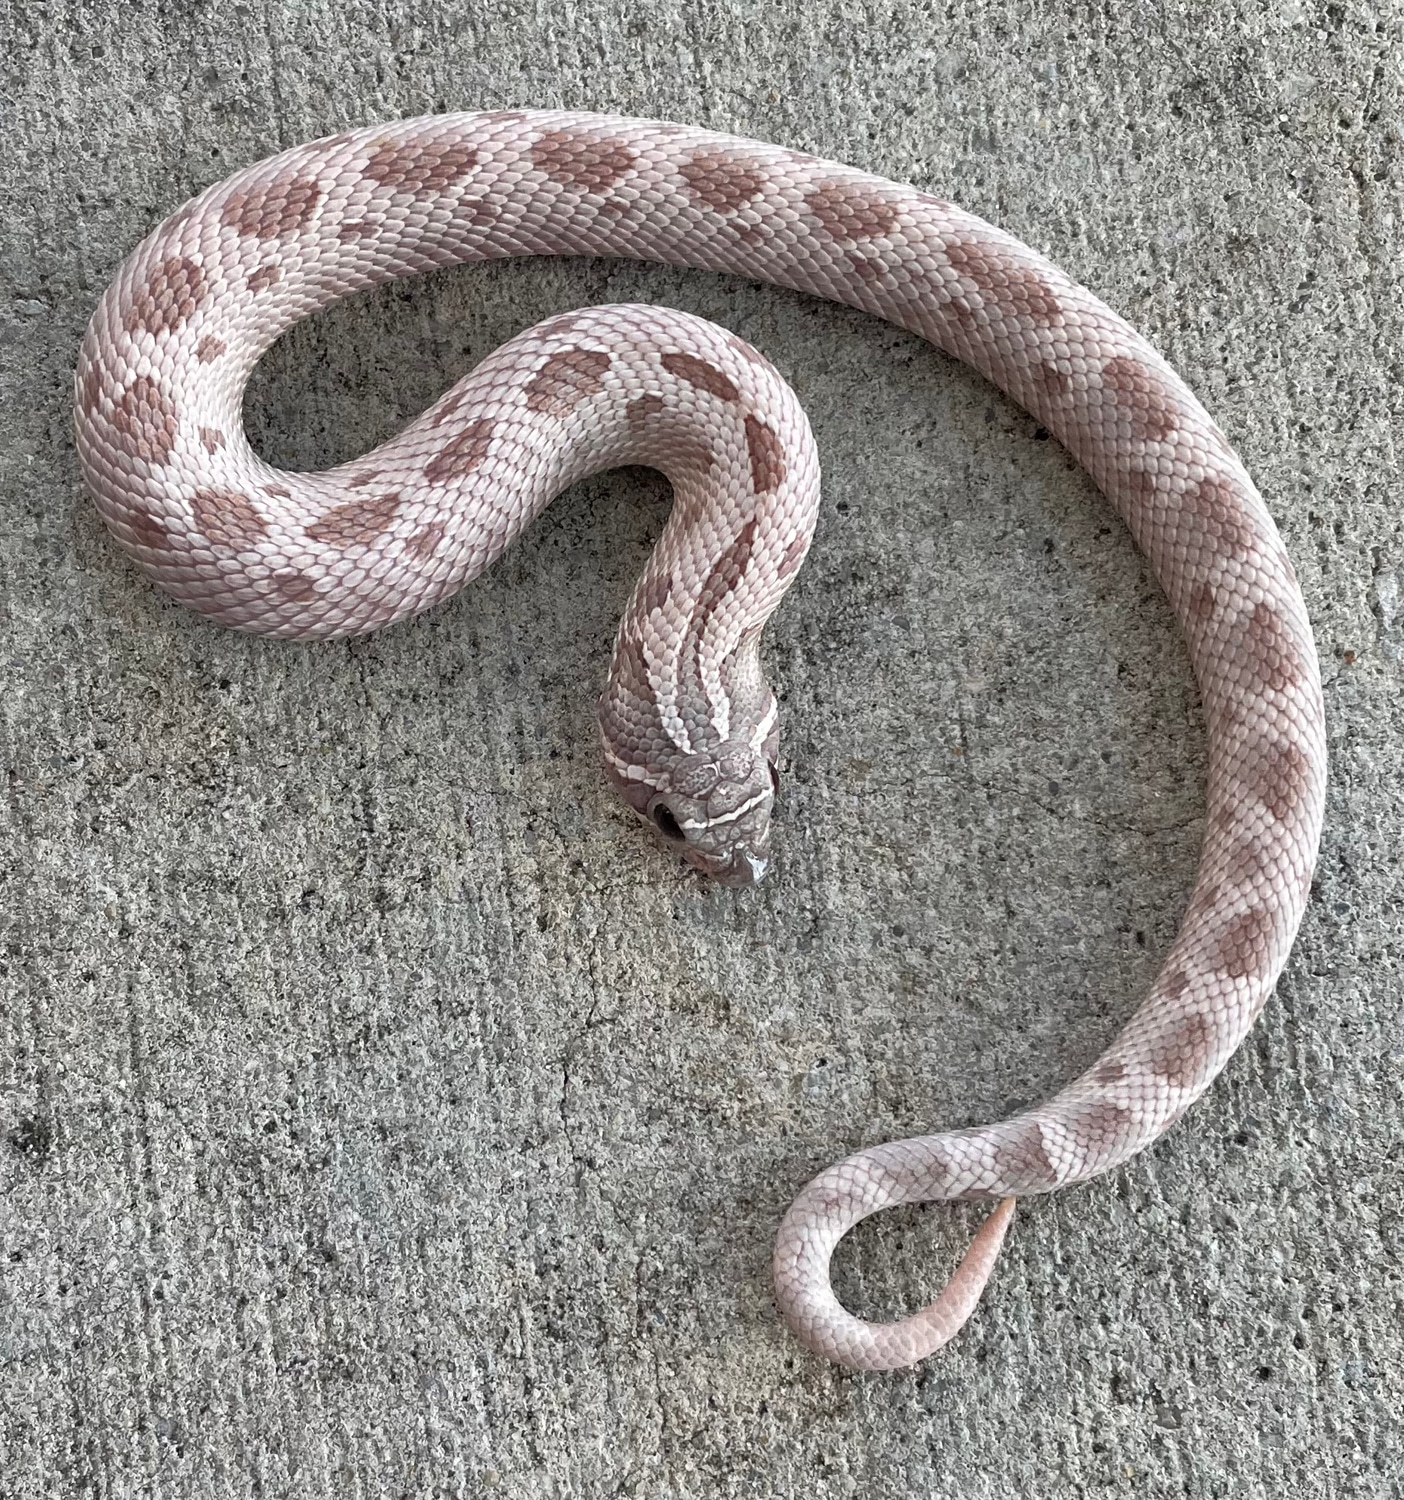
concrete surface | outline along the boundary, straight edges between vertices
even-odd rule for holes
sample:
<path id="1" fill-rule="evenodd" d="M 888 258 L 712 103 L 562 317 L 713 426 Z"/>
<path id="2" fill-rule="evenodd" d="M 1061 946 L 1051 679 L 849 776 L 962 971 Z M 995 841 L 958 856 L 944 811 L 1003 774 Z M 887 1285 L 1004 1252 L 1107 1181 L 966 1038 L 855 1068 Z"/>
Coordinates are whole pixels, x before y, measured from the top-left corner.
<path id="1" fill-rule="evenodd" d="M 1 13 L 0 487 L 4 1027 L 0 1050 L 0 1498 L 47 1496 L 1080 1496 L 1371 1497 L 1401 1495 L 1404 887 L 1404 520 L 1397 463 L 1404 375 L 1399 4 L 1060 5 L 918 0 L 465 5 L 359 0 L 180 5 L 57 0 Z M 163 601 L 121 560 L 79 490 L 70 436 L 70 367 L 95 297 L 139 236 L 201 186 L 277 148 L 346 126 L 435 109 L 519 104 L 607 108 L 711 124 L 840 158 L 945 193 L 1042 247 L 1150 333 L 1205 399 L 1258 475 L 1300 570 L 1324 660 L 1335 766 L 1317 895 L 1276 1002 L 1211 1094 L 1162 1145 L 1096 1185 L 1025 1205 L 989 1298 L 959 1342 L 915 1372 L 860 1379 L 806 1356 L 777 1323 L 766 1268 L 775 1224 L 810 1174 L 863 1142 L 988 1119 L 1054 1090 L 1102 1048 L 1149 979 L 1188 893 L 1200 828 L 1205 738 L 1169 613 L 1105 502 L 1033 424 L 960 367 L 864 316 L 722 278 L 599 263 L 526 263 L 443 275 L 341 307 L 287 337 L 257 375 L 248 419 L 275 461 L 320 467 L 380 440 L 513 330 L 579 303 L 654 298 L 718 319 L 757 343 L 800 387 L 822 444 L 828 487 L 815 555 L 769 634 L 768 663 L 785 698 L 787 783 L 775 875 L 755 894 L 703 889 L 609 798 L 590 719 L 617 614 L 667 506 L 660 482 L 632 471 L 572 491 L 492 575 L 431 616 L 360 643 L 297 649 L 223 634 Z M 857 1310 L 893 1315 L 933 1291 L 971 1231 L 973 1212 L 886 1215 L 841 1251 L 840 1289 Z"/>

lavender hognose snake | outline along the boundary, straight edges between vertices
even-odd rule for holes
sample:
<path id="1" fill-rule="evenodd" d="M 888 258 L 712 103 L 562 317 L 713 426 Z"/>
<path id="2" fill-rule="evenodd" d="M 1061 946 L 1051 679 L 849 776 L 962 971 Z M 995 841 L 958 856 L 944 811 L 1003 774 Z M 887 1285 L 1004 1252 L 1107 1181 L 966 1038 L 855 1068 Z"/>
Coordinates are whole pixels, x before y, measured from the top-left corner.
<path id="1" fill-rule="evenodd" d="M 490 565 L 554 495 L 578 478 L 628 462 L 659 467 L 674 486 L 674 509 L 620 625 L 599 716 L 608 774 L 625 800 L 700 870 L 734 885 L 758 880 L 767 863 L 778 737 L 776 702 L 759 666 L 759 634 L 801 565 L 815 524 L 819 471 L 812 436 L 790 388 L 753 348 L 710 323 L 660 307 L 604 307 L 553 318 L 507 342 L 389 443 L 325 473 L 282 473 L 251 452 L 240 419 L 244 386 L 257 359 L 290 324 L 350 293 L 454 263 L 523 254 L 620 256 L 736 273 L 859 307 L 919 334 L 973 366 L 1048 427 L 1112 499 L 1156 572 L 1184 632 L 1205 708 L 1210 754 L 1206 832 L 1197 882 L 1180 931 L 1146 1000 L 1092 1068 L 1051 1100 L 999 1124 L 890 1143 L 839 1162 L 803 1190 L 780 1227 L 774 1261 L 779 1306 L 808 1347 L 856 1368 L 887 1369 L 917 1361 L 945 1342 L 969 1315 L 991 1270 L 1017 1199 L 1104 1173 L 1156 1139 L 1205 1091 L 1257 1017 L 1285 961 L 1306 905 L 1324 808 L 1325 746 L 1318 664 L 1303 599 L 1277 531 L 1241 462 L 1185 385 L 1126 322 L 1020 242 L 938 198 L 802 153 L 678 125 L 587 114 L 505 111 L 436 116 L 348 132 L 268 158 L 207 190 L 154 231 L 124 265 L 91 319 L 76 374 L 77 445 L 84 476 L 110 529 L 143 572 L 177 599 L 236 629 L 301 639 L 357 635 L 431 608 Z M 871 1325 L 844 1311 L 829 1288 L 830 1252 L 853 1223 L 895 1203 L 1001 1198 L 939 1299 L 897 1324 Z"/>

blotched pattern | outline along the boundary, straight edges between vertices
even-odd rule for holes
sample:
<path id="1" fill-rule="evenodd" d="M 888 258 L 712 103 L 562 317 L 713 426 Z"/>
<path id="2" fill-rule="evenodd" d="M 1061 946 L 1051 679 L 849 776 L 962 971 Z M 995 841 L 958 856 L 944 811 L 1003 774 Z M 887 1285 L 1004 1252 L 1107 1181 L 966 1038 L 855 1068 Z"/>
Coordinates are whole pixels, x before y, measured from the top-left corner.
<path id="1" fill-rule="evenodd" d="M 1115 503 L 1156 571 L 1183 629 L 1203 698 L 1211 748 L 1206 837 L 1195 893 L 1152 992 L 1101 1059 L 1051 1101 L 997 1125 L 892 1143 L 848 1158 L 809 1184 L 786 1216 L 774 1248 L 777 1297 L 792 1328 L 809 1347 L 856 1368 L 888 1368 L 918 1360 L 949 1338 L 974 1308 L 1010 1220 L 1013 1197 L 1076 1183 L 1126 1160 L 1175 1122 L 1222 1068 L 1268 998 L 1304 912 L 1322 821 L 1325 751 L 1318 664 L 1302 598 L 1275 527 L 1240 462 L 1185 385 L 1123 320 L 1023 244 L 937 198 L 803 154 L 681 126 L 600 116 L 509 111 L 424 118 L 341 135 L 269 158 L 205 192 L 155 231 L 122 268 L 88 327 L 75 382 L 78 451 L 87 481 L 112 532 L 148 575 L 177 598 L 236 628 L 298 638 L 366 632 L 434 605 L 486 567 L 555 493 L 583 474 L 629 461 L 657 465 L 674 481 L 675 509 L 622 622 L 599 714 L 608 770 L 624 798 L 701 867 L 725 880 L 753 880 L 764 868 L 777 732 L 776 707 L 757 660 L 759 632 L 801 564 L 813 528 L 819 472 L 805 418 L 770 364 L 740 340 L 695 318 L 651 307 L 595 309 L 551 320 L 509 342 L 389 444 L 328 474 L 280 474 L 249 451 L 239 408 L 255 360 L 295 320 L 349 293 L 447 264 L 515 254 L 609 254 L 746 274 L 860 307 L 919 333 L 971 364 L 1031 411 L 1080 460 Z M 1001 1197 L 946 1291 L 924 1311 L 890 1326 L 858 1321 L 833 1299 L 827 1269 L 834 1244 L 860 1218 L 895 1203 Z"/>

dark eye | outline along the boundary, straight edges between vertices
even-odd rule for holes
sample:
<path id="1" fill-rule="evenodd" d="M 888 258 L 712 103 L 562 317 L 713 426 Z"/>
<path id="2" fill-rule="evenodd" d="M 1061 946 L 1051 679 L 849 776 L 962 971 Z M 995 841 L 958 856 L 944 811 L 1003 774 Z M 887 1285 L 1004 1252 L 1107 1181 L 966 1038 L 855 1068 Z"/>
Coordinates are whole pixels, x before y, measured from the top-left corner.
<path id="1" fill-rule="evenodd" d="M 671 841 L 682 841 L 684 837 L 683 832 L 672 812 L 665 805 L 658 803 L 652 810 L 650 815 L 655 825 L 663 836 Z"/>
<path id="2" fill-rule="evenodd" d="M 778 768 L 774 762 L 768 762 L 769 769 L 773 792 L 778 793 L 781 783 L 781 777 Z"/>

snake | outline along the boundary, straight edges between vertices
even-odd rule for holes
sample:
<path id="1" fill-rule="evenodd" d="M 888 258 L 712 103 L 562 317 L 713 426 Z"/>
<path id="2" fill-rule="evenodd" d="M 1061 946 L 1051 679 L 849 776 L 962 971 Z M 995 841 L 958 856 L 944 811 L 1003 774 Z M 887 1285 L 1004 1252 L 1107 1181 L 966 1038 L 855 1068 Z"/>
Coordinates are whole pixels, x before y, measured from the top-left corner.
<path id="1" fill-rule="evenodd" d="M 258 358 L 293 323 L 345 296 L 443 267 L 517 255 L 624 257 L 751 278 L 863 310 L 924 338 L 995 384 L 1062 443 L 1114 505 L 1159 581 L 1184 636 L 1208 733 L 1203 849 L 1188 906 L 1149 992 L 1095 1063 L 1051 1098 L 998 1123 L 904 1139 L 857 1152 L 816 1176 L 782 1218 L 772 1256 L 778 1310 L 804 1346 L 851 1369 L 894 1370 L 930 1356 L 969 1319 L 994 1268 L 1017 1201 L 1104 1174 L 1157 1140 L 1211 1084 L 1259 1015 L 1284 965 L 1307 906 L 1325 806 L 1326 747 L 1319 666 L 1304 599 L 1278 530 L 1241 460 L 1186 384 L 1127 321 L 1021 241 L 935 195 L 801 152 L 687 125 L 590 113 L 511 109 L 434 115 L 349 130 L 260 160 L 202 192 L 153 230 L 114 275 L 83 337 L 75 373 L 76 452 L 86 485 L 115 540 L 141 571 L 175 599 L 234 629 L 296 640 L 358 636 L 434 607 L 488 567 L 557 493 L 582 477 L 627 463 L 659 468 L 673 487 L 673 507 L 620 623 L 597 713 L 607 777 L 627 805 L 691 866 L 727 886 L 752 886 L 771 863 L 771 812 L 780 793 L 778 704 L 760 662 L 761 630 L 800 570 L 817 521 L 820 472 L 815 440 L 792 388 L 750 343 L 708 321 L 657 305 L 600 306 L 553 317 L 507 341 L 388 442 L 323 472 L 283 472 L 252 451 L 241 420 L 244 389 Z M 855 1223 L 896 1204 L 996 1200 L 941 1294 L 919 1311 L 887 1323 L 859 1319 L 836 1298 L 830 1277 L 832 1251 Z"/>

